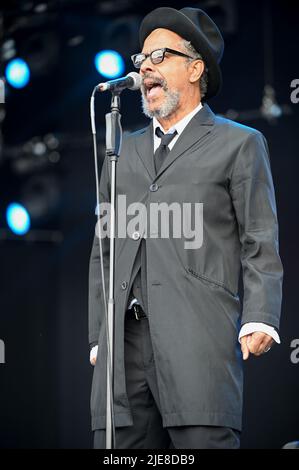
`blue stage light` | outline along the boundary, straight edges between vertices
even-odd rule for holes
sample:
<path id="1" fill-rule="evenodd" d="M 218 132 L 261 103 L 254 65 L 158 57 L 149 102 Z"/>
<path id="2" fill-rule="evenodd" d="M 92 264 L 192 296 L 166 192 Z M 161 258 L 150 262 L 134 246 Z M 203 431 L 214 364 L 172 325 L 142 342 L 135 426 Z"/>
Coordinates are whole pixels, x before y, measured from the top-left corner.
<path id="1" fill-rule="evenodd" d="M 18 203 L 11 203 L 7 208 L 6 213 L 6 217 L 7 223 L 11 231 L 17 235 L 24 235 L 29 231 L 30 227 L 30 216 L 28 212 L 25 207 Z"/>
<path id="2" fill-rule="evenodd" d="M 124 73 L 125 67 L 124 61 L 122 57 L 118 52 L 111 50 L 103 50 L 96 55 L 95 60 L 95 65 L 98 72 L 103 76 L 111 79 L 119 77 Z"/>
<path id="3" fill-rule="evenodd" d="M 30 78 L 30 70 L 26 62 L 23 59 L 17 58 L 10 61 L 7 65 L 5 71 L 7 81 L 12 87 L 17 88 L 21 88 L 25 87 L 28 83 Z"/>

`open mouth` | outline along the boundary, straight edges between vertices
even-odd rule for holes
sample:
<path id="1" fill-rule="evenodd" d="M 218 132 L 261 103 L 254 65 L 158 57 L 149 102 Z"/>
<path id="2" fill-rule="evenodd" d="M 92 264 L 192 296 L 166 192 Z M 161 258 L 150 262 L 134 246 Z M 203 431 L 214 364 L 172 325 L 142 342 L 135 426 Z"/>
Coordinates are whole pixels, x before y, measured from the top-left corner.
<path id="1" fill-rule="evenodd" d="M 153 98 L 157 96 L 160 92 L 162 88 L 162 86 L 161 82 L 157 80 L 147 79 L 148 80 L 144 80 L 144 84 L 143 84 L 146 97 L 149 98 Z"/>

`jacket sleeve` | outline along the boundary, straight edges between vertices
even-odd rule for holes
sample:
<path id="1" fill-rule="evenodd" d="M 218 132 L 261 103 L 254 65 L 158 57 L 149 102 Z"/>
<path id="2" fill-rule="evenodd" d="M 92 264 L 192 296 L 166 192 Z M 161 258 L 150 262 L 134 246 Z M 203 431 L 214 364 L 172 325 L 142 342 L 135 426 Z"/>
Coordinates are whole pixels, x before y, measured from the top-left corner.
<path id="1" fill-rule="evenodd" d="M 239 149 L 232 174 L 230 187 L 232 200 L 238 224 L 241 247 L 241 258 L 244 293 L 241 325 L 250 322 L 263 322 L 278 329 L 280 320 L 282 292 L 283 268 L 279 254 L 278 227 L 276 204 L 267 143 L 261 132 L 256 131 L 249 134 Z"/>
<path id="2" fill-rule="evenodd" d="M 95 233 L 90 257 L 89 268 L 89 284 L 88 307 L 89 344 L 91 347 L 97 344 L 101 325 L 105 318 L 105 314 L 102 287 L 102 282 L 100 258 L 100 251 L 99 240 L 96 229 Z M 108 171 L 108 161 L 106 157 L 102 165 L 100 182 L 99 197 L 100 204 L 104 202 L 109 202 L 110 198 L 109 180 Z M 107 296 L 108 288 L 109 262 L 110 242 L 109 238 L 102 238 L 102 246 L 105 278 L 106 294 Z"/>

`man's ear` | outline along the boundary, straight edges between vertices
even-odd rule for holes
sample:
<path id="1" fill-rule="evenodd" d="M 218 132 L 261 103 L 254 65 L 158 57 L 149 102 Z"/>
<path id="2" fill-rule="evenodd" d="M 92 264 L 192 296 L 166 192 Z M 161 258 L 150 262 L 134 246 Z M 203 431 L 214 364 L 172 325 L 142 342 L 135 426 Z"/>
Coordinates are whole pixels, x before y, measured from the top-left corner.
<path id="1" fill-rule="evenodd" d="M 193 83 L 197 82 L 203 74 L 205 66 L 203 61 L 199 59 L 195 60 L 190 63 L 191 72 L 189 78 L 190 82 Z"/>

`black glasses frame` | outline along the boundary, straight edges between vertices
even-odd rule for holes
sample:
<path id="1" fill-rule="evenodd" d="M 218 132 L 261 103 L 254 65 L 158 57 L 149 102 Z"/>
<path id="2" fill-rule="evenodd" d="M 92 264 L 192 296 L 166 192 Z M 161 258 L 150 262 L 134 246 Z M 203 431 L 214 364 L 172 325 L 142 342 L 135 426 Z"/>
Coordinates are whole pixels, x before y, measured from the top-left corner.
<path id="1" fill-rule="evenodd" d="M 141 53 L 133 54 L 131 57 L 134 67 L 139 69 L 144 61 L 149 57 L 150 57 L 151 63 L 155 65 L 160 63 L 164 60 L 166 51 L 168 53 L 169 53 L 180 56 L 193 59 L 195 60 L 194 58 L 190 56 L 179 51 L 174 50 L 169 48 L 160 48 L 155 50 L 148 54 Z M 161 57 L 155 58 L 153 58 L 153 54 L 157 52 L 157 51 L 161 51 L 162 53 Z M 143 58 L 142 60 L 138 61 L 138 63 L 137 64 L 136 60 L 138 56 L 142 56 Z"/>

